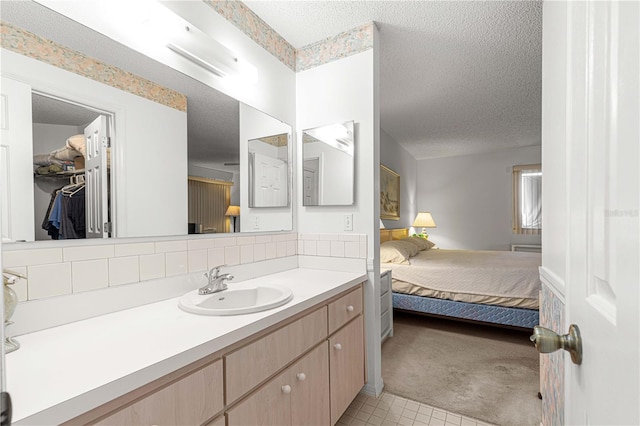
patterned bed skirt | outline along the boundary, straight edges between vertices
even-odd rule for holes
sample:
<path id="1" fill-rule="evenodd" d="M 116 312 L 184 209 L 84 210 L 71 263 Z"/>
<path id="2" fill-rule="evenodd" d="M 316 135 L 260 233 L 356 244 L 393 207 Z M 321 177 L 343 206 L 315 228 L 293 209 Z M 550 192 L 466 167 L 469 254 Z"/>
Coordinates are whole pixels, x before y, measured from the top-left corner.
<path id="1" fill-rule="evenodd" d="M 530 309 L 497 306 L 478 304 L 440 299 L 397 293 L 393 293 L 393 308 L 402 310 L 434 315 L 507 326 L 530 329 L 539 324 L 539 311 Z"/>

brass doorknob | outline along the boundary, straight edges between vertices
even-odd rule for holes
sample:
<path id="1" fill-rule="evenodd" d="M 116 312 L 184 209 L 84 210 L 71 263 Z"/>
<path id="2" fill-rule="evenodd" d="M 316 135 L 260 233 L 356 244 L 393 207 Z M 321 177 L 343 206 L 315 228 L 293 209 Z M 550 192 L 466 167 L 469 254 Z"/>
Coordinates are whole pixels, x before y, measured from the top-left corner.
<path id="1" fill-rule="evenodd" d="M 582 345 L 579 327 L 573 323 L 569 328 L 569 333 L 562 336 L 547 328 L 539 326 L 534 326 L 534 334 L 530 338 L 539 353 L 550 353 L 562 349 L 567 350 L 571 355 L 572 362 L 580 366 L 582 359 Z"/>

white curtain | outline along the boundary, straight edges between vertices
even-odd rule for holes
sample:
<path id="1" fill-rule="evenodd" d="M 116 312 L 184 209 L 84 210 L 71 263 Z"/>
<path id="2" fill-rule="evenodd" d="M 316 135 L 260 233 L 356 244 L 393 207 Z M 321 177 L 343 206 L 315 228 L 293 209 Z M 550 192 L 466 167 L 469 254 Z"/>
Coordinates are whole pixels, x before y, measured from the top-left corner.
<path id="1" fill-rule="evenodd" d="M 539 164 L 531 165 L 513 166 L 513 232 L 520 234 L 540 234 L 542 226 L 542 206 L 541 202 L 542 180 L 542 170 Z"/>

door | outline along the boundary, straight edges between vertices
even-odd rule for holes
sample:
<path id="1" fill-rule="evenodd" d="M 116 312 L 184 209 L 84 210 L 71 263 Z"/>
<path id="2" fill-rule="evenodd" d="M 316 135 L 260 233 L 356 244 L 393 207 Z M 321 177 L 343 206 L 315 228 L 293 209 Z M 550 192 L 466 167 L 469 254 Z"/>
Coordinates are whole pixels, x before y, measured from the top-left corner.
<path id="1" fill-rule="evenodd" d="M 565 420 L 567 424 L 640 424 L 640 321 L 639 308 L 640 220 L 639 216 L 640 174 L 639 126 L 640 116 L 640 56 L 640 2 L 598 2 L 566 2 L 568 68 L 567 115 L 567 178 L 568 232 L 566 310 L 567 324 L 577 324 L 581 330 L 583 349 L 582 365 L 572 364 L 569 356 L 565 356 L 566 398 Z"/>
<path id="2" fill-rule="evenodd" d="M 35 237 L 34 201 L 33 190 L 33 160 L 31 87 L 25 83 L 2 77 L 1 82 L 0 107 L 0 186 L 2 215 L 1 224 L 2 240 L 6 242 L 15 241 L 33 241 Z"/>
<path id="3" fill-rule="evenodd" d="M 252 153 L 253 165 L 253 189 L 254 200 L 252 207 L 273 207 L 286 206 L 288 202 L 287 185 L 287 166 L 285 162 L 279 159 L 270 157 L 259 153 Z"/>
<path id="4" fill-rule="evenodd" d="M 109 220 L 108 213 L 108 186 L 107 169 L 108 125 L 106 116 L 100 115 L 91 124 L 84 129 L 86 143 L 85 176 L 86 181 L 85 194 L 86 238 L 104 238 L 109 237 L 109 230 L 106 224 Z"/>
<path id="5" fill-rule="evenodd" d="M 318 205 L 319 181 L 318 174 L 319 176 L 319 159 L 317 158 L 304 160 L 303 178 L 303 205 L 315 206 Z"/>

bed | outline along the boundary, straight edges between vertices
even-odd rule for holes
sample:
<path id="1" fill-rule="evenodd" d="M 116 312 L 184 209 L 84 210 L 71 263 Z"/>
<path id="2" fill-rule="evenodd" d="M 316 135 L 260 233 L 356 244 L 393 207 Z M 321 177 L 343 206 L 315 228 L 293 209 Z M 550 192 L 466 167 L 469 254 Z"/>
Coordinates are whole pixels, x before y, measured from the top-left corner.
<path id="1" fill-rule="evenodd" d="M 408 229 L 381 229 L 381 261 L 392 261 L 381 263 L 381 269 L 392 269 L 392 296 L 394 309 L 444 317 L 524 329 L 529 329 L 539 323 L 539 311 L 538 298 L 540 287 L 539 273 L 540 253 L 534 253 L 503 251 L 446 250 L 433 247 L 417 250 L 406 248 L 408 243 L 425 244 L 422 239 L 408 238 Z"/>

